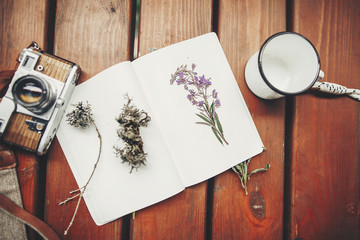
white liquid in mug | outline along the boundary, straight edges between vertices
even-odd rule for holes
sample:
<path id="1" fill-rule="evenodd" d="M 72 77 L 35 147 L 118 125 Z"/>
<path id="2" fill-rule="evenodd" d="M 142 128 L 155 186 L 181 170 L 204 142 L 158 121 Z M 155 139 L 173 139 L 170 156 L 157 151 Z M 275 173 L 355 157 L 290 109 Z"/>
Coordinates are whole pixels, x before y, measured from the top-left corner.
<path id="1" fill-rule="evenodd" d="M 281 58 L 275 57 L 270 57 L 268 56 L 267 58 L 263 60 L 263 70 L 264 74 L 267 79 L 274 87 L 284 89 L 288 89 L 288 88 L 291 83 L 289 70 L 287 65 Z"/>

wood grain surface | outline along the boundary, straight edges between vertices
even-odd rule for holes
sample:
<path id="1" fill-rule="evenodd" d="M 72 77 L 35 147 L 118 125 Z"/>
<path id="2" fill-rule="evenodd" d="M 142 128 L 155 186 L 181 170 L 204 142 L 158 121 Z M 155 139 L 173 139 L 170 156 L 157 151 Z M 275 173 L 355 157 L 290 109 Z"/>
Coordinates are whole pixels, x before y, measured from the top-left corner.
<path id="1" fill-rule="evenodd" d="M 139 55 L 144 55 L 153 49 L 160 48 L 203 34 L 210 32 L 212 28 L 212 0 L 193 1 L 189 0 L 173 1 L 162 0 L 158 1 L 150 0 L 141 1 L 140 12 Z M 206 232 L 206 214 L 207 192 L 207 181 L 186 189 L 177 195 L 152 207 L 141 210 L 136 213 L 136 218 L 131 220 L 131 226 L 130 235 L 131 239 L 204 239 Z"/>
<path id="2" fill-rule="evenodd" d="M 248 194 L 247 196 L 241 186 L 238 176 L 231 170 L 215 178 L 213 193 L 212 239 L 282 239 L 283 229 L 284 153 L 284 145 L 285 103 L 284 99 L 269 102 L 260 100 L 253 95 L 247 87 L 244 77 L 245 66 L 248 60 L 260 47 L 263 42 L 271 35 L 277 32 L 286 30 L 286 4 L 285 0 L 270 1 L 266 0 L 260 1 L 248 1 L 224 0 L 219 2 L 219 20 L 218 33 L 220 41 L 257 128 L 267 150 L 251 160 L 249 167 L 250 171 L 257 168 L 263 168 L 268 163 L 272 166 L 268 172 L 253 175 L 248 183 Z"/>
<path id="3" fill-rule="evenodd" d="M 91 0 L 79 1 L 63 0 L 57 2 L 56 9 L 54 45 L 54 54 L 76 63 L 80 65 L 82 71 L 79 82 L 83 82 L 97 73 L 115 64 L 130 59 L 131 21 L 132 1 L 113 1 Z M 58 141 L 55 141 L 49 154 L 48 161 L 46 179 L 46 187 L 45 220 L 54 227 L 57 233 L 65 239 L 107 239 L 111 238 L 120 239 L 122 232 L 122 219 L 113 222 L 99 227 L 93 221 L 83 200 L 82 200 L 76 217 L 73 225 L 66 236 L 62 235 L 67 227 L 73 215 L 77 201 L 77 199 L 63 206 L 58 206 L 59 203 L 69 197 L 69 191 L 73 190 L 78 188 L 72 173 L 66 161 Z M 91 99 L 83 99 L 87 101 L 91 104 Z"/>
<path id="4" fill-rule="evenodd" d="M 78 188 L 58 141 L 54 141 L 47 155 L 40 158 L 23 150 L 16 150 L 18 161 L 18 173 L 25 209 L 44 219 L 64 239 L 300 239 L 360 239 L 360 143 L 359 139 L 360 109 L 359 103 L 347 97 L 331 97 L 310 92 L 299 96 L 271 101 L 266 101 L 256 98 L 247 87 L 244 77 L 244 70 L 247 61 L 270 35 L 285 30 L 298 32 L 312 41 L 321 58 L 321 68 L 325 73 L 325 80 L 354 88 L 360 88 L 360 2 L 356 0 L 174 0 L 141 0 L 139 34 L 135 45 L 133 39 L 136 0 L 85 0 L 81 1 L 61 0 L 2 0 L 0 4 L 0 70 L 15 69 L 17 55 L 34 40 L 50 53 L 79 64 L 82 69 L 80 83 L 114 64 L 140 56 L 159 48 L 212 31 L 217 33 L 226 56 L 267 150 L 250 161 L 249 170 L 263 167 L 268 163 L 272 165 L 268 172 L 253 175 L 248 183 L 248 196 L 244 191 L 236 174 L 231 169 L 209 180 L 186 189 L 178 195 L 136 212 L 134 219 L 129 215 L 99 227 L 95 225 L 83 200 L 73 224 L 67 236 L 63 235 L 75 210 L 76 200 L 64 206 L 57 205 L 69 196 L 69 191 Z M 37 239 L 36 235 L 30 231 L 30 239 Z"/>
<path id="5" fill-rule="evenodd" d="M 359 239 L 360 235 L 360 143 L 359 139 L 360 109 L 360 103 L 346 97 L 328 97 L 315 94 L 307 94 L 296 97 L 293 108 L 294 120 L 291 132 L 291 177 L 291 221 L 290 239 Z M 302 34 L 312 41 L 319 53 L 321 60 L 321 67 L 325 74 L 324 81 L 332 82 L 353 88 L 360 88 L 360 26 L 360 2 L 356 0 L 338 1 L 334 0 L 324 1 L 296 0 L 293 4 L 293 30 Z"/>

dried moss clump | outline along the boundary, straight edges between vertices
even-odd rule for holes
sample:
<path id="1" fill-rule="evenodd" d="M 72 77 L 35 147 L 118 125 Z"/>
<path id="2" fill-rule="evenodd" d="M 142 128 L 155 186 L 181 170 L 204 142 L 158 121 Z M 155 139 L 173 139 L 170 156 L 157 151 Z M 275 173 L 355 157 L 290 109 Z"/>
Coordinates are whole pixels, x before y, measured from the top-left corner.
<path id="1" fill-rule="evenodd" d="M 117 132 L 119 138 L 123 140 L 126 145 L 122 148 L 115 145 L 114 147 L 116 156 L 120 157 L 122 159 L 122 163 L 128 163 L 131 167 L 130 174 L 133 169 L 138 169 L 141 165 L 145 165 L 146 159 L 146 154 L 143 149 L 143 142 L 141 137 L 139 128 L 147 125 L 151 118 L 144 110 L 140 110 L 132 104 L 132 100 L 126 93 L 125 98 L 127 99 L 127 103 L 123 105 L 122 111 L 116 119 L 116 121 L 120 124 L 120 128 Z"/>

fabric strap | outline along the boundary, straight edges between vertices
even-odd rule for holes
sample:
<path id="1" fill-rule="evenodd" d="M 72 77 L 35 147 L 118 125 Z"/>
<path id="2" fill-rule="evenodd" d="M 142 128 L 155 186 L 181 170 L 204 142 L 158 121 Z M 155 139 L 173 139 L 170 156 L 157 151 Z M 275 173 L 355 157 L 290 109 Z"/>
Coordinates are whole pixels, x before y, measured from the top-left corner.
<path id="1" fill-rule="evenodd" d="M 59 236 L 57 235 L 55 231 L 51 228 L 44 222 L 39 219 L 30 213 L 21 208 L 9 199 L 3 195 L 1 193 L 0 196 L 0 209 L 6 213 L 15 217 L 16 219 L 29 226 L 39 233 L 44 239 L 55 240 L 60 240 Z M 15 239 L 27 239 L 25 238 L 20 238 L 20 234 L 24 232 L 24 231 L 20 232 L 16 232 L 16 238 L 12 238 Z M 6 229 L 4 233 L 6 237 L 6 232 L 10 229 Z M 12 239 L 10 238 L 5 238 L 8 239 Z"/>
<path id="2" fill-rule="evenodd" d="M 3 205 L 8 201 L 9 201 L 18 208 L 22 208 L 23 207 L 16 169 L 16 162 L 14 156 L 10 150 L 2 149 L 0 152 L 0 183 L 1 181 L 0 189 L 0 239 L 18 239 L 22 240 L 27 239 L 25 225 L 14 218 L 8 214 L 3 209 Z"/>

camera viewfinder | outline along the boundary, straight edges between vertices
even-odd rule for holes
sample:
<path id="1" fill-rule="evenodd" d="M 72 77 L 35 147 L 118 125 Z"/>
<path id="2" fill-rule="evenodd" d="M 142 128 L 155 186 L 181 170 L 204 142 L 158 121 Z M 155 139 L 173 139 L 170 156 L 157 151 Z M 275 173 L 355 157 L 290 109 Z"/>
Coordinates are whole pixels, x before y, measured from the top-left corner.
<path id="1" fill-rule="evenodd" d="M 35 58 L 34 58 L 30 56 L 26 56 L 26 59 L 24 60 L 23 67 L 28 68 L 33 68 L 33 67 L 35 63 Z"/>

